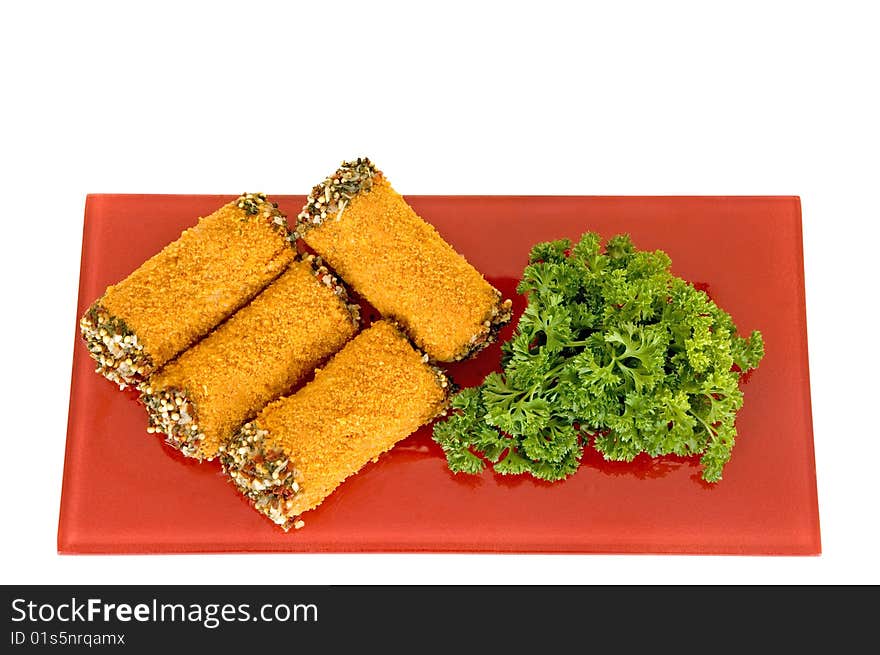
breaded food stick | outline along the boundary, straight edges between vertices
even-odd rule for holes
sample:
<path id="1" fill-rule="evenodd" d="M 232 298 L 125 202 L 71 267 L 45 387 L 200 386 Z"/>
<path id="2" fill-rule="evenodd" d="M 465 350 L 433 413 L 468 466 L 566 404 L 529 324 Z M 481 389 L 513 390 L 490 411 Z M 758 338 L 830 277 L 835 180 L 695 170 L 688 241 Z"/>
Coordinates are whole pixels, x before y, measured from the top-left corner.
<path id="1" fill-rule="evenodd" d="M 90 353 L 97 363 L 96 371 L 122 386 L 142 383 L 149 375 L 206 334 L 245 304 L 283 272 L 294 259 L 295 252 L 290 243 L 286 219 L 264 194 L 245 194 L 204 218 L 118 283 L 109 287 L 81 318 L 80 328 Z"/>
<path id="2" fill-rule="evenodd" d="M 350 287 L 368 301 L 385 317 L 395 320 L 404 328 L 417 346 L 437 361 L 448 362 L 466 358 L 494 340 L 498 331 L 511 318 L 511 304 L 472 266 L 439 235 L 435 228 L 420 218 L 367 158 L 342 163 L 336 172 L 313 189 L 302 212 L 298 216 L 294 234 L 325 259 Z"/>
<path id="3" fill-rule="evenodd" d="M 427 358 L 416 351 L 395 325 L 387 321 L 379 321 L 359 334 L 331 359 L 313 380 L 294 394 L 271 403 L 222 448 L 220 457 L 224 470 L 241 492 L 252 501 L 256 509 L 285 529 L 303 526 L 297 518 L 301 513 L 316 507 L 344 480 L 443 411 L 448 402 L 449 384 L 442 371 L 426 363 Z"/>
<path id="4" fill-rule="evenodd" d="M 346 291 L 316 257 L 309 256 L 303 261 L 297 261 L 254 299 L 204 339 L 154 374 L 143 387 L 141 397 L 148 411 L 150 423 L 149 432 L 165 433 L 167 442 L 187 456 L 210 460 L 216 456 L 220 446 L 269 402 L 290 391 L 347 342 L 358 330 L 358 307 L 348 302 Z"/>

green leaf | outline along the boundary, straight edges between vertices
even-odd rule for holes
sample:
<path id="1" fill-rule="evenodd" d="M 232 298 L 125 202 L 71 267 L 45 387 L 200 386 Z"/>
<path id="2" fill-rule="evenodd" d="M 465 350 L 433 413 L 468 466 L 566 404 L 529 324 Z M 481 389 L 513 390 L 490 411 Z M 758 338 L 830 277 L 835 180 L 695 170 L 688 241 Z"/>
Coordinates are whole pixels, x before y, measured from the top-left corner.
<path id="1" fill-rule="evenodd" d="M 564 261 L 566 257 L 565 253 L 571 246 L 570 240 L 566 239 L 561 239 L 555 241 L 539 243 L 532 248 L 529 257 L 529 263 L 542 262 L 560 262 Z"/>
<path id="2" fill-rule="evenodd" d="M 531 465 L 529 461 L 518 454 L 515 448 L 510 447 L 507 452 L 506 456 L 494 466 L 494 470 L 505 475 L 514 475 L 527 472 L 531 469 Z"/>
<path id="3" fill-rule="evenodd" d="M 511 339 L 502 346 L 502 370 L 488 375 L 479 387 L 464 390 L 454 398 L 449 418 L 434 425 L 434 438 L 442 446 L 452 471 L 479 473 L 489 461 L 496 472 L 507 475 L 526 474 L 551 482 L 575 473 L 586 444 L 575 425 L 596 434 L 593 445 L 606 459 L 630 461 L 643 452 L 651 456 L 671 454 L 700 456 L 705 481 L 720 481 L 736 440 L 735 417 L 744 400 L 738 385 L 741 374 L 758 366 L 765 352 L 760 331 L 741 338 L 731 317 L 704 293 L 670 272 L 670 258 L 661 251 L 637 251 L 628 235 L 614 236 L 603 249 L 599 235 L 586 232 L 574 246 L 566 239 L 534 245 L 518 288 L 529 300 Z"/>

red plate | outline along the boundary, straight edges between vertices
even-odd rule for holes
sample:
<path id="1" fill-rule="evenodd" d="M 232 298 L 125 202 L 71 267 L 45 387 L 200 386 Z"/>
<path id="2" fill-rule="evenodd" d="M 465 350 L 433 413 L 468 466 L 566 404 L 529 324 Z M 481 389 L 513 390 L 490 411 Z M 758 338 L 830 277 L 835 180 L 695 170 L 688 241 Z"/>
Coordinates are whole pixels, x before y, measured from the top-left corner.
<path id="1" fill-rule="evenodd" d="M 425 427 L 345 483 L 316 510 L 305 514 L 306 528 L 285 534 L 253 510 L 225 479 L 217 463 L 201 464 L 184 458 L 146 431 L 146 413 L 133 397 L 97 375 L 84 345 L 76 337 L 58 544 L 61 553 L 95 553 L 297 551 L 496 551 L 669 553 L 818 554 L 820 543 L 809 386 L 799 199 L 790 197 L 409 197 L 414 208 L 510 298 L 533 243 L 597 230 L 605 237 L 628 231 L 640 249 L 664 249 L 672 258 L 675 273 L 704 286 L 744 332 L 763 330 L 767 357 L 745 384 L 745 405 L 738 418 L 739 440 L 719 485 L 701 483 L 696 460 L 640 457 L 633 463 L 607 463 L 589 449 L 576 476 L 552 485 L 526 477 L 504 477 L 488 472 L 478 477 L 450 474 L 429 429 Z M 111 284 L 121 279 L 195 221 L 232 197 L 218 196 L 91 195 L 86 204 L 78 315 Z M 500 363 L 497 344 L 474 361 L 449 367 L 459 385 L 476 384 Z M 279 197 L 282 209 L 295 216 L 304 201 L 303 196 Z M 512 324 L 500 336 L 510 337 Z"/>

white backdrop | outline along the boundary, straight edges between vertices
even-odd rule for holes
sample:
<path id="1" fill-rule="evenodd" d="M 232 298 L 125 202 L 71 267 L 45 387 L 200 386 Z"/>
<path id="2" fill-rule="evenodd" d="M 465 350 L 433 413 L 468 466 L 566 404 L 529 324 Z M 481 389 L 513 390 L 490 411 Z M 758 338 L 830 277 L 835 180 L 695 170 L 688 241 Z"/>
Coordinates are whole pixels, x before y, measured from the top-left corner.
<path id="1" fill-rule="evenodd" d="M 877 21 L 866 3 L 840 1 L 819 6 L 804 2 L 658 3 L 460 2 L 390 4 L 336 1 L 302 9 L 280 3 L 3 3 L 0 12 L 0 153 L 3 223 L 2 411 L 4 415 L 0 583 L 253 583 L 253 571 L 275 571 L 278 583 L 507 582 L 513 569 L 521 582 L 878 582 L 878 425 L 876 414 L 880 360 L 876 337 L 880 149 Z M 811 366 L 823 555 L 811 558 L 604 556 L 374 555 L 60 557 L 55 549 L 67 412 L 84 198 L 88 192 L 237 193 L 244 189 L 301 194 L 342 159 L 368 153 L 409 194 L 791 194 L 802 196 Z"/>

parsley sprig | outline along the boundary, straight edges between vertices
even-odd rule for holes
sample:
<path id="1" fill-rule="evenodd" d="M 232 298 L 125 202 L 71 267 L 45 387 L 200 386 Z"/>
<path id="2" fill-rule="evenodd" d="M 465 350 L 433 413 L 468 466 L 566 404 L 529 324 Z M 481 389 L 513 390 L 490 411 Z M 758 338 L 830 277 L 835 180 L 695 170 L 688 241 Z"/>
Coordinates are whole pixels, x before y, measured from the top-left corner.
<path id="1" fill-rule="evenodd" d="M 700 456 L 703 480 L 719 482 L 736 440 L 735 417 L 744 400 L 738 384 L 743 373 L 758 366 L 765 349 L 760 331 L 741 338 L 731 318 L 704 293 L 670 272 L 670 259 L 663 251 L 637 251 L 626 234 L 612 237 L 603 249 L 599 235 L 587 232 L 574 246 L 568 239 L 538 244 L 533 248 L 518 289 L 529 301 L 512 338 L 502 346 L 502 373 L 490 373 L 480 386 L 462 390 L 453 400 L 451 417 L 435 425 L 434 438 L 442 447 L 453 472 L 480 473 L 488 462 L 501 474 L 527 473 L 544 480 L 559 480 L 577 471 L 583 448 L 592 445 L 609 460 L 632 461 L 638 454 Z"/>

